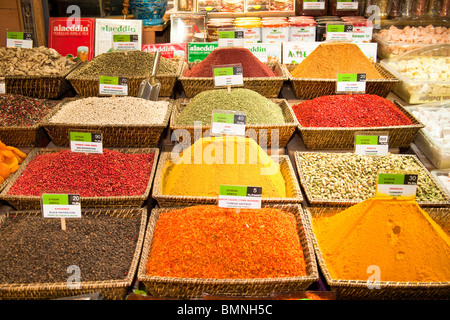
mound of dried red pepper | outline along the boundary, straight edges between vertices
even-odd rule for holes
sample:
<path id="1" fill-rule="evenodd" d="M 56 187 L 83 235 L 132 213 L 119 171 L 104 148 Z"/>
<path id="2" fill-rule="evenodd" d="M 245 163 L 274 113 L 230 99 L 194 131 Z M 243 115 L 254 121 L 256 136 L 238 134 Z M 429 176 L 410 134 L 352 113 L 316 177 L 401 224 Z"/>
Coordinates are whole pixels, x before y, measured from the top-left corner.
<path id="1" fill-rule="evenodd" d="M 412 125 L 411 120 L 392 102 L 380 96 L 368 94 L 356 94 L 352 95 L 334 95 L 324 96 L 304 101 L 298 104 L 292 106 L 294 112 L 301 126 L 306 127 L 372 127 L 389 126 Z"/>
<path id="2" fill-rule="evenodd" d="M 216 206 L 203 205 L 178 209 L 160 214 L 156 224 L 147 266 L 147 275 L 166 277 L 195 278 L 230 279 L 289 277 L 300 277 L 306 275 L 306 268 L 295 217 L 291 214 L 274 208 L 250 209 L 242 209 L 238 212 L 234 209 L 220 208 Z"/>
<path id="3" fill-rule="evenodd" d="M 12 195 L 39 196 L 43 193 L 52 192 L 77 192 L 83 197 L 135 196 L 144 194 L 148 184 L 154 160 L 154 153 L 124 153 L 113 150 L 104 149 L 102 154 L 87 154 L 66 150 L 36 155 L 28 164 L 20 176 L 14 183 L 7 194 Z"/>

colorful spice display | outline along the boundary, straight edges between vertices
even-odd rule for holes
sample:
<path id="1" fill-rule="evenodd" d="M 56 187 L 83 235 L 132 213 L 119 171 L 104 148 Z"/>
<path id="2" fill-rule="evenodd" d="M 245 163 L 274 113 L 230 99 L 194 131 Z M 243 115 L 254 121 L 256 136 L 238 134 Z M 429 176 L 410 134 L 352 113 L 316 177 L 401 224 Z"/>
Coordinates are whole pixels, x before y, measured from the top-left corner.
<path id="1" fill-rule="evenodd" d="M 379 281 L 426 282 L 450 282 L 450 237 L 442 229 L 414 200 L 390 200 L 372 198 L 331 216 L 323 216 L 313 219 L 313 229 L 326 264 L 332 278 L 346 280 L 368 280 L 374 271 L 368 271 L 368 267 L 375 266 L 379 269 Z"/>
<path id="2" fill-rule="evenodd" d="M 67 57 L 60 55 L 56 50 L 42 46 L 38 47 L 32 48 L 20 48 L 4 47 L 0 48 L 0 76 L 50 76 L 61 75 L 72 68 L 76 62 Z"/>
<path id="3" fill-rule="evenodd" d="M 230 110 L 243 112 L 247 115 L 246 123 L 249 124 L 285 123 L 284 116 L 280 106 L 256 92 L 248 89 L 240 88 L 234 88 L 229 92 L 223 89 L 203 91 L 195 96 L 181 111 L 177 119 L 177 125 L 194 125 L 194 121 L 201 121 L 203 125 L 210 125 L 212 116 L 213 110 Z"/>
<path id="4" fill-rule="evenodd" d="M 78 192 L 81 197 L 135 196 L 144 194 L 146 188 L 148 184 L 154 159 L 154 153 L 123 153 L 115 150 L 103 149 L 103 154 L 89 154 L 74 152 L 67 150 L 36 155 L 27 165 L 25 169 L 12 186 L 8 193 L 10 195 L 38 196 L 49 191 L 71 191 Z"/>
<path id="5" fill-rule="evenodd" d="M 221 208 L 214 206 L 193 206 L 160 214 L 155 228 L 152 245 L 147 264 L 147 275 L 153 276 L 187 278 L 236 279 L 297 277 L 306 276 L 306 266 L 300 241 L 295 217 L 281 210 L 272 208 L 252 209 L 242 209 L 238 213 L 233 209 Z"/>
<path id="6" fill-rule="evenodd" d="M 0 184 L 4 182 L 11 174 L 15 172 L 19 169 L 20 165 L 23 161 L 26 158 L 27 154 L 16 148 L 12 146 L 8 146 L 0 141 Z"/>
<path id="7" fill-rule="evenodd" d="M 119 75 L 124 77 L 128 76 L 137 77 L 145 77 L 150 75 L 153 68 L 153 63 L 155 55 L 154 53 L 139 51 L 114 51 L 101 54 L 75 70 L 70 74 L 71 78 L 97 78 L 101 75 Z M 158 66 L 157 75 L 164 74 L 172 74 L 176 73 L 178 66 L 178 62 L 162 57 L 161 56 Z"/>
<path id="8" fill-rule="evenodd" d="M 445 201 L 446 197 L 431 177 L 426 169 L 424 169 L 414 157 L 404 156 L 396 154 L 389 154 L 386 156 L 373 156 L 359 155 L 352 153 L 315 153 L 304 152 L 296 154 L 305 180 L 301 182 L 309 191 L 313 199 L 328 200 L 354 200 L 361 201 L 373 197 L 375 194 L 379 170 L 393 170 L 418 172 L 418 176 L 416 198 L 417 201 Z"/>
<path id="9" fill-rule="evenodd" d="M 2 94 L 0 97 L 0 126 L 32 126 L 37 124 L 57 103 L 57 101 L 53 100 L 40 99 L 28 97 L 22 95 L 8 94 Z"/>
<path id="10" fill-rule="evenodd" d="M 116 97 L 112 98 L 88 97 L 90 98 L 79 99 L 65 103 L 49 120 L 49 123 L 69 123 L 73 124 L 112 125 L 138 125 L 161 124 L 163 121 L 169 106 L 169 101 L 154 101 L 133 97 Z"/>
<path id="11" fill-rule="evenodd" d="M 370 127 L 412 125 L 412 121 L 392 102 L 382 97 L 376 95 L 366 94 L 355 94 L 353 95 L 339 95 L 323 96 L 301 102 L 292 106 L 294 112 L 301 126 L 306 127 Z"/>
<path id="12" fill-rule="evenodd" d="M 0 283 L 7 284 L 54 283 L 60 282 L 66 283 L 70 274 L 67 269 L 71 266 L 77 266 L 80 270 L 81 281 L 123 280 L 127 277 L 136 248 L 140 225 L 140 219 L 130 218 L 117 218 L 100 214 L 100 215 L 85 215 L 80 219 L 68 219 L 66 230 L 62 230 L 59 219 L 44 219 L 40 216 L 10 215 L 0 223 L 0 270 Z"/>
<path id="13" fill-rule="evenodd" d="M 163 169 L 162 193 L 168 195 L 197 196 L 218 196 L 220 185 L 238 185 L 262 187 L 262 198 L 273 198 L 286 197 L 286 182 L 280 170 L 280 165 L 273 160 L 253 139 L 233 136 L 224 137 L 210 137 L 199 139 L 182 153 L 175 162 L 169 161 Z"/>
<path id="14" fill-rule="evenodd" d="M 247 48 L 231 47 L 221 47 L 223 48 L 218 48 L 213 51 L 202 61 L 191 68 L 184 73 L 184 77 L 213 77 L 213 67 L 217 66 L 235 64 L 241 64 L 243 69 L 243 77 L 275 77 L 276 75 L 273 70 L 263 63 Z"/>
<path id="15" fill-rule="evenodd" d="M 313 51 L 297 66 L 291 72 L 292 76 L 298 78 L 321 79 L 336 79 L 338 73 L 366 73 L 366 79 L 385 79 L 376 69 L 373 64 L 360 49 L 356 43 L 331 42 L 321 44 Z"/>

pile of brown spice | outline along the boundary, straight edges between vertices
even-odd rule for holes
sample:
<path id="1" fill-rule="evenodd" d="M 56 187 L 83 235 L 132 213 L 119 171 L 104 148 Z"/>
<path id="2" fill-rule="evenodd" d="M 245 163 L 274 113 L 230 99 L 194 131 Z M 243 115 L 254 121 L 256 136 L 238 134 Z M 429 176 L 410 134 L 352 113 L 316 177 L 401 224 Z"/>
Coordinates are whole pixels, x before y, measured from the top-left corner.
<path id="1" fill-rule="evenodd" d="M 384 79 L 384 77 L 380 74 L 371 61 L 361 50 L 355 43 L 330 42 L 321 44 L 313 51 L 296 67 L 291 72 L 292 76 L 298 78 L 321 79 L 336 79 L 338 73 L 366 73 L 366 79 Z"/>

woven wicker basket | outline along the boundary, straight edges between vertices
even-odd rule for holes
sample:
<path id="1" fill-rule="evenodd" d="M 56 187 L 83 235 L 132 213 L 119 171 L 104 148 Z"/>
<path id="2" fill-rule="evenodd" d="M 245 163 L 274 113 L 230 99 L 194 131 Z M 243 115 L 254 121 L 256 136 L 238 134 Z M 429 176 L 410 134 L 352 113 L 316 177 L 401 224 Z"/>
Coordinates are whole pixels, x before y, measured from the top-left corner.
<path id="1" fill-rule="evenodd" d="M 250 124 L 246 125 L 247 134 L 246 136 L 251 138 L 258 142 L 261 146 L 263 144 L 269 147 L 272 146 L 272 139 L 277 142 L 279 147 L 286 147 L 286 146 L 295 130 L 298 125 L 298 122 L 292 109 L 285 99 L 270 99 L 281 107 L 284 117 L 286 123 L 276 124 Z M 178 125 L 177 120 L 182 110 L 190 101 L 190 99 L 180 99 L 175 101 L 175 106 L 172 111 L 170 122 L 170 126 L 171 130 L 176 130 L 180 129 L 189 131 L 191 139 L 191 143 L 194 143 L 197 138 L 194 133 L 196 128 L 195 126 Z M 211 125 L 206 125 L 201 127 L 202 133 L 202 137 L 204 137 L 205 132 L 211 129 Z M 272 136 L 272 130 L 274 133 Z"/>
<path id="2" fill-rule="evenodd" d="M 147 209 L 143 208 L 125 208 L 123 209 L 92 209 L 82 210 L 82 216 L 95 215 L 104 215 L 128 219 L 138 219 L 141 221 L 138 239 L 137 238 L 135 253 L 131 259 L 131 263 L 125 279 L 82 282 L 80 284 L 80 288 L 76 289 L 68 288 L 67 282 L 55 283 L 6 284 L 0 284 L 0 299 L 11 300 L 39 300 L 56 299 L 78 295 L 99 292 L 103 300 L 121 300 L 125 299 L 132 284 L 137 270 L 145 233 L 147 218 Z M 14 216 L 41 216 L 43 212 L 39 211 L 14 211 Z M 5 213 L 0 216 L 0 227 L 3 220 L 8 218 Z"/>
<path id="3" fill-rule="evenodd" d="M 57 146 L 70 147 L 69 135 L 72 130 L 80 130 L 83 132 L 101 132 L 103 136 L 102 143 L 104 147 L 125 148 L 149 148 L 158 147 L 161 138 L 165 129 L 167 128 L 174 103 L 171 101 L 162 123 L 158 124 L 136 125 L 115 125 L 111 124 L 97 125 L 90 125 L 62 123 L 54 123 L 49 121 L 63 106 L 66 102 L 75 100 L 70 98 L 63 101 L 42 120 L 41 125 L 44 127 L 52 141 Z"/>
<path id="4" fill-rule="evenodd" d="M 95 77 L 87 78 L 78 76 L 76 72 L 71 74 L 67 77 L 77 93 L 81 97 L 91 97 L 100 96 L 99 91 L 99 78 Z M 171 97 L 175 86 L 177 79 L 181 73 L 184 61 L 176 58 L 171 59 L 178 64 L 177 71 L 172 74 L 157 74 L 157 78 L 161 84 L 159 96 L 164 97 Z M 136 97 L 138 93 L 139 87 L 142 81 L 146 79 L 146 77 L 138 76 L 127 76 L 128 80 L 128 96 L 132 96 Z M 148 77 L 151 73 L 151 70 L 148 70 Z"/>
<path id="5" fill-rule="evenodd" d="M 300 184 L 303 189 L 305 193 L 306 198 L 309 204 L 313 206 L 351 206 L 361 202 L 362 200 L 331 199 L 322 199 L 314 198 L 309 187 L 307 183 L 306 184 L 307 179 L 304 172 L 302 168 L 300 156 L 303 152 L 296 151 L 294 154 L 297 172 L 299 177 Z M 440 201 L 416 201 L 422 207 L 450 207 L 450 198 L 445 191 L 433 176 L 428 170 L 415 155 L 404 154 L 400 154 L 399 156 L 412 158 L 424 171 L 432 182 L 435 184 L 439 191 L 446 200 Z"/>
<path id="6" fill-rule="evenodd" d="M 306 229 L 312 240 L 317 259 L 318 264 L 327 283 L 332 291 L 336 292 L 339 299 L 384 300 L 418 299 L 422 300 L 427 299 L 448 299 L 450 296 L 450 282 L 405 282 L 383 281 L 378 282 L 380 288 L 369 289 L 367 281 L 357 280 L 351 280 L 333 279 L 329 272 L 324 258 L 313 230 L 312 223 L 313 219 L 319 216 L 331 216 L 345 209 L 337 207 L 310 207 L 304 209 L 304 219 L 306 222 Z M 426 208 L 425 210 L 443 229 L 448 231 L 450 227 L 450 211 L 446 208 Z"/>
<path id="7" fill-rule="evenodd" d="M 165 212 L 169 212 L 180 207 L 153 209 L 150 216 L 145 238 L 137 276 L 139 281 L 143 283 L 152 296 L 161 297 L 168 297 L 185 299 L 188 298 L 200 298 L 203 294 L 218 295 L 225 294 L 228 296 L 249 296 L 262 297 L 267 296 L 274 292 L 289 292 L 297 290 L 306 290 L 310 285 L 318 280 L 318 276 L 317 267 L 309 236 L 305 231 L 301 205 L 270 205 L 270 207 L 282 209 L 288 214 L 292 214 L 296 218 L 299 236 L 303 250 L 306 266 L 307 275 L 303 277 L 255 279 L 215 279 L 181 278 L 150 276 L 146 276 L 146 266 L 151 249 L 154 232 L 160 213 Z"/>
<path id="8" fill-rule="evenodd" d="M 274 77 L 243 77 L 243 88 L 252 90 L 267 98 L 278 98 L 283 85 L 289 78 L 285 68 L 278 62 L 269 62 L 264 63 L 275 72 L 276 76 Z M 215 86 L 213 77 L 185 77 L 184 73 L 200 62 L 194 63 L 185 63 L 182 70 L 181 74 L 178 79 L 181 83 L 187 98 L 193 98 L 199 93 L 208 90 L 218 89 Z"/>
<path id="9" fill-rule="evenodd" d="M 388 133 L 389 137 L 389 148 L 408 148 L 417 135 L 420 129 L 425 126 L 413 116 L 410 112 L 397 102 L 395 102 L 400 111 L 404 113 L 411 121 L 411 125 L 390 126 L 370 127 L 354 127 L 350 128 L 332 127 L 304 127 L 299 124 L 298 127 L 306 148 L 311 150 L 330 149 L 354 149 L 355 133 L 358 131 L 383 131 Z"/>
<path id="10" fill-rule="evenodd" d="M 46 136 L 45 129 L 41 127 L 41 123 L 31 126 L 18 126 L 4 127 L 0 127 L 0 140 L 7 145 L 13 146 L 18 148 L 35 147 L 40 145 L 40 144 Z"/>
<path id="11" fill-rule="evenodd" d="M 136 196 L 93 197 L 82 197 L 81 202 L 82 208 L 119 208 L 128 207 L 130 208 L 141 207 L 145 202 L 149 196 L 153 180 L 156 170 L 156 166 L 159 154 L 159 149 L 155 148 L 126 148 L 122 149 L 112 149 L 124 153 L 154 153 L 153 165 L 146 189 L 142 195 Z M 0 194 L 0 200 L 4 200 L 18 210 L 41 210 L 41 197 L 37 196 L 31 196 L 9 195 L 8 192 L 16 181 L 26 169 L 28 163 L 31 162 L 36 155 L 57 152 L 63 150 L 67 150 L 67 148 L 40 148 L 31 150 L 27 157 L 16 172 L 8 178 L 7 182 Z"/>
<path id="12" fill-rule="evenodd" d="M 153 187 L 152 196 L 158 203 L 160 207 L 166 207 L 185 206 L 207 204 L 218 204 L 218 197 L 196 196 L 167 195 L 162 193 L 162 184 L 166 176 L 166 164 L 171 162 L 171 152 L 162 152 L 160 157 Z M 286 198 L 262 198 L 261 203 L 279 204 L 300 203 L 304 200 L 303 199 L 298 181 L 291 163 L 289 157 L 284 155 L 272 156 L 274 159 L 278 159 L 280 166 L 280 171 L 286 182 Z"/>
<path id="13" fill-rule="evenodd" d="M 6 93 L 11 94 L 18 94 L 30 97 L 44 99 L 56 99 L 60 97 L 72 87 L 67 80 L 67 76 L 73 71 L 81 65 L 80 60 L 69 69 L 64 73 L 60 75 L 38 76 L 5 76 Z"/>
<path id="14" fill-rule="evenodd" d="M 336 94 L 336 79 L 320 79 L 298 78 L 292 76 L 291 71 L 299 64 L 286 64 L 285 66 L 295 95 L 297 99 L 305 100 L 309 100 L 317 97 Z M 377 95 L 382 97 L 386 97 L 400 80 L 378 63 L 376 63 L 375 67 L 385 79 L 372 79 L 366 80 L 366 89 L 365 93 Z"/>

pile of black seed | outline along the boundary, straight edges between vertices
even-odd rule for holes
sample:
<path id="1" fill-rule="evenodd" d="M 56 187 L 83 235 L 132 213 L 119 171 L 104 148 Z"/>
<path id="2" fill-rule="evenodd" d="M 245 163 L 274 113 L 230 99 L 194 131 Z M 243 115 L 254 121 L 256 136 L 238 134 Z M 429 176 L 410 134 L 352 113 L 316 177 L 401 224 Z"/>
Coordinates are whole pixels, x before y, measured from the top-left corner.
<path id="1" fill-rule="evenodd" d="M 132 218 L 119 218 L 103 215 L 96 216 L 84 215 L 80 219 L 66 219 L 66 230 L 61 230 L 61 219 L 49 219 L 38 216 L 25 216 L 9 217 L 0 227 L 0 283 L 15 284 L 68 282 L 73 283 L 73 277 L 79 274 L 81 282 L 90 281 L 120 280 L 126 278 L 134 255 L 139 234 L 140 222 L 140 217 Z"/>

